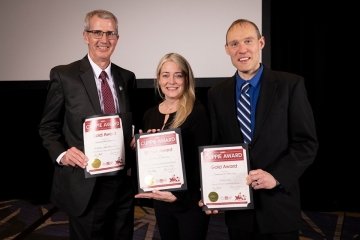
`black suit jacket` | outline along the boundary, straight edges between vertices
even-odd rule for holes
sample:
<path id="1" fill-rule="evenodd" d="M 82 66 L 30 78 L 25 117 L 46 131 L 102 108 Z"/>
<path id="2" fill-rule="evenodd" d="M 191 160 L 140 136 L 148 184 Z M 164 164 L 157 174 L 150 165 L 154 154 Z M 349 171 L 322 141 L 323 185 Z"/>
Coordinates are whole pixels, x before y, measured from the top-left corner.
<path id="1" fill-rule="evenodd" d="M 50 72 L 50 81 L 48 87 L 48 93 L 41 122 L 39 126 L 39 133 L 43 140 L 43 145 L 48 151 L 55 166 L 51 199 L 53 203 L 70 214 L 77 216 L 84 212 L 89 202 L 95 184 L 96 178 L 85 178 L 83 169 L 79 168 L 60 166 L 56 163 L 56 158 L 70 147 L 76 147 L 83 151 L 84 149 L 82 124 L 85 118 L 89 116 L 97 115 L 102 113 L 93 71 L 87 56 L 80 60 L 67 65 L 55 66 Z M 128 147 L 131 140 L 131 134 L 132 116 L 130 103 L 130 99 L 134 94 L 132 93 L 136 86 L 135 74 L 112 63 L 111 69 L 117 93 L 124 134 L 125 146 Z M 126 154 L 126 165 L 129 164 L 128 154 Z M 130 152 L 127 148 L 126 153 Z"/>
<path id="2" fill-rule="evenodd" d="M 293 74 L 283 72 L 273 71 L 265 67 L 261 79 L 261 87 L 256 112 L 255 128 L 252 142 L 249 147 L 250 169 L 262 169 L 269 172 L 281 183 L 281 187 L 277 187 L 271 190 L 258 190 L 254 192 L 255 215 L 248 211 L 226 211 L 226 220 L 228 225 L 243 227 L 248 230 L 251 219 L 254 219 L 260 232 L 279 232 L 290 231 L 299 229 L 300 223 L 300 201 L 298 180 L 308 166 L 314 161 L 318 146 L 312 109 L 308 101 L 303 78 Z M 208 91 L 209 110 L 211 118 L 214 144 L 224 144 L 243 143 L 243 138 L 236 115 L 236 109 L 235 76 L 218 84 Z"/>

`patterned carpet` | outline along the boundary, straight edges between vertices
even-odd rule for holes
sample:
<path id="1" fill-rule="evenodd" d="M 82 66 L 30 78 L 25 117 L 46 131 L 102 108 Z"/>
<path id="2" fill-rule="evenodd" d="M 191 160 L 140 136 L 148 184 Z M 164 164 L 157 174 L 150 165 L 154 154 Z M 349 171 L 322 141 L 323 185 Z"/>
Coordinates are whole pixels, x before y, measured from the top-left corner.
<path id="1" fill-rule="evenodd" d="M 5 240 L 17 240 L 21 239 L 36 240 L 64 240 L 68 239 L 67 219 L 66 215 L 49 204 L 35 205 L 23 200 L 10 200 L 8 201 L 0 201 L 0 239 Z M 303 225 L 301 231 L 301 240 L 320 239 L 348 240 L 355 239 L 360 239 L 360 213 L 340 212 L 302 212 Z M 149 207 L 141 207 L 137 206 L 135 210 L 135 217 L 134 240 L 160 240 L 153 209 Z M 212 217 L 209 225 L 208 240 L 227 240 L 227 234 L 222 213 Z"/>

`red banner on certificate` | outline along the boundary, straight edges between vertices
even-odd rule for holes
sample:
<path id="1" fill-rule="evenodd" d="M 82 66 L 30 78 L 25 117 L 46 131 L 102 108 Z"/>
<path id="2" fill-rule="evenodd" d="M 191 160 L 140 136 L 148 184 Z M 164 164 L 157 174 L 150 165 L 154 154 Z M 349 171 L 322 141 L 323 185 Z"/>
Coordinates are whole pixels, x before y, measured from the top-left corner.
<path id="1" fill-rule="evenodd" d="M 83 124 L 84 146 L 84 151 L 89 160 L 85 170 L 85 178 L 100 176 L 98 175 L 116 175 L 118 171 L 123 169 L 125 165 L 125 150 L 123 130 L 121 119 L 118 115 L 108 115 L 104 116 L 91 117 L 87 118 Z"/>
<path id="2" fill-rule="evenodd" d="M 239 145 L 221 145 L 203 146 L 199 147 L 201 179 L 202 200 L 204 204 L 203 210 L 212 209 L 221 209 L 225 210 L 234 209 L 248 209 L 253 208 L 253 204 L 252 189 L 246 183 L 246 177 L 249 171 L 249 162 L 247 144 L 241 144 Z"/>
<path id="3" fill-rule="evenodd" d="M 177 129 L 165 130 L 155 133 L 149 133 L 137 134 L 135 135 L 136 141 L 136 154 L 137 160 L 138 180 L 139 184 L 138 189 L 139 192 L 148 192 L 154 190 L 182 190 L 186 189 L 186 178 L 183 160 L 181 132 L 179 128 L 175 128 Z"/>

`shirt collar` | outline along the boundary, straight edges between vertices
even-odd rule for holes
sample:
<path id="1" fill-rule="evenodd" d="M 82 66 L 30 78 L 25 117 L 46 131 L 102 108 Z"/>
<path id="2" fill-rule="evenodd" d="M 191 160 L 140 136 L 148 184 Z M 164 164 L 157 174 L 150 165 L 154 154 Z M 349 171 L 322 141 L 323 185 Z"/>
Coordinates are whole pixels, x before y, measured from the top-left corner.
<path id="1" fill-rule="evenodd" d="M 259 85 L 261 74 L 262 76 L 263 68 L 263 64 L 260 64 L 260 66 L 257 72 L 254 76 L 254 77 L 249 80 L 248 80 L 251 86 L 253 87 L 257 87 L 258 83 Z M 236 80 L 239 87 L 243 85 L 242 84 L 247 80 L 242 79 L 237 70 L 236 75 Z"/>
<path id="2" fill-rule="evenodd" d="M 103 70 L 95 63 L 93 61 L 89 55 L 88 54 L 88 58 L 93 70 L 96 77 L 98 79 L 100 75 Z M 104 71 L 106 72 L 108 76 L 111 76 L 111 70 L 110 72 L 111 66 L 111 61 L 110 63 Z"/>

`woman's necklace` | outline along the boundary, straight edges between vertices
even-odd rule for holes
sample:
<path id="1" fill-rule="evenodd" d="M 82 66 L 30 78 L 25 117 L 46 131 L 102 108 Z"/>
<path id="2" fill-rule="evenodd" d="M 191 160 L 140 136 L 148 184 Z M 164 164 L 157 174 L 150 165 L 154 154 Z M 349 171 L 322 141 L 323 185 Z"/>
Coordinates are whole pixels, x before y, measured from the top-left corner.
<path id="1" fill-rule="evenodd" d="M 164 101 L 159 105 L 162 106 L 162 113 L 167 114 L 169 114 L 177 111 L 178 101 L 176 101 L 170 104 L 165 102 L 167 101 L 166 100 Z"/>

